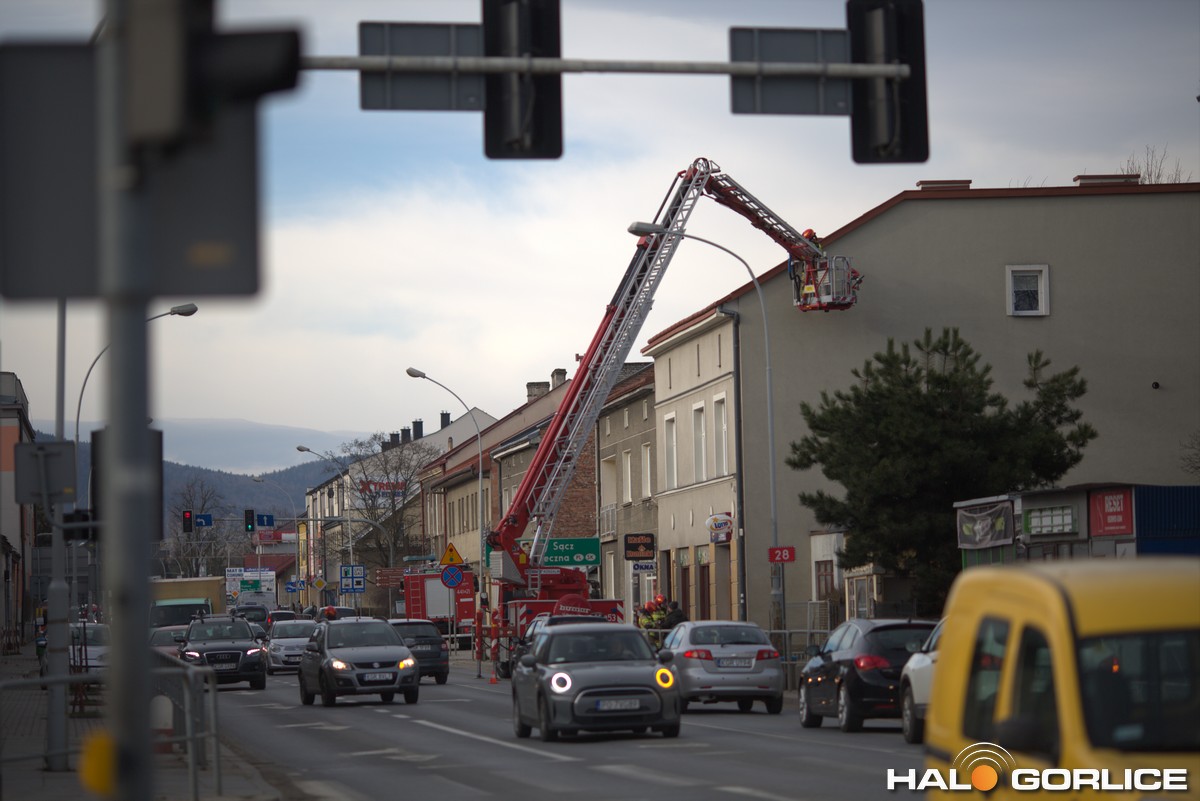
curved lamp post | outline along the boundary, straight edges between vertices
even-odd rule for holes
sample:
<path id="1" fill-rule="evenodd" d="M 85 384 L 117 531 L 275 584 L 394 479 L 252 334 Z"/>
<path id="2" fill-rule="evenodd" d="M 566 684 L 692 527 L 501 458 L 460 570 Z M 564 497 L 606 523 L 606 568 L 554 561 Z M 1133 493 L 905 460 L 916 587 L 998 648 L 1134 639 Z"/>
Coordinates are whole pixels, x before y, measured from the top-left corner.
<path id="1" fill-rule="evenodd" d="M 99 360 L 107 351 L 110 345 L 105 345 L 94 359 L 89 368 L 81 385 L 77 406 L 74 441 L 78 447 L 79 437 L 80 415 L 82 401 L 88 380 Z M 147 318 L 146 323 L 167 316 L 192 316 L 199 310 L 195 303 L 188 303 L 172 307 L 166 312 Z"/>
<path id="2" fill-rule="evenodd" d="M 478 457 L 478 494 L 480 539 L 479 544 L 479 574 L 481 593 L 486 591 L 488 584 L 484 583 L 485 569 L 484 559 L 486 551 L 486 511 L 484 498 L 483 461 L 483 453 L 481 431 L 473 411 L 467 405 L 460 396 L 448 387 L 429 376 L 425 372 L 413 367 L 407 367 L 406 372 L 409 377 L 427 380 L 445 390 L 458 400 L 470 417 L 477 433 Z M 477 678 L 482 678 L 482 616 L 478 616 L 475 633 L 477 662 Z"/>
<path id="3" fill-rule="evenodd" d="M 348 509 L 348 499 L 345 481 L 342 477 L 342 473 L 349 474 L 348 468 L 343 467 L 342 463 L 335 458 L 331 454 L 318 452 L 304 445 L 297 445 L 296 450 L 303 453 L 308 453 L 336 465 L 339 472 L 339 486 L 341 501 L 341 510 L 348 541 L 348 555 L 349 563 L 353 566 L 354 560 L 353 541 L 354 537 Z M 322 564 L 323 576 L 328 585 L 329 579 L 327 565 L 323 557 Z M 358 595 L 354 593 L 354 607 L 358 610 Z"/>
<path id="4" fill-rule="evenodd" d="M 749 263 L 735 252 L 717 243 L 701 237 L 677 231 L 674 235 L 699 241 L 718 249 L 733 257 L 744 266 L 755 288 L 763 319 L 767 434 L 767 455 L 769 463 L 769 503 L 771 547 L 778 546 L 777 496 L 775 440 L 774 431 L 772 369 L 767 307 L 761 286 Z M 781 563 L 772 563 L 771 580 L 772 628 L 777 621 L 786 628 L 783 604 L 783 589 Z M 633 222 L 628 229 L 629 233 L 639 236 L 666 234 L 668 230 L 662 225 L 646 222 Z"/>

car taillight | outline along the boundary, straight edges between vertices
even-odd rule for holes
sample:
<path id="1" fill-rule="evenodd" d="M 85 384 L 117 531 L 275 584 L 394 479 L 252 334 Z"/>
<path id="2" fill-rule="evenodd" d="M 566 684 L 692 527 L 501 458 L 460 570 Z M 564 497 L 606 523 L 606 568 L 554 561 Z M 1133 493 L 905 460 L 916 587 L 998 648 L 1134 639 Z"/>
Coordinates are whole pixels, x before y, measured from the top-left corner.
<path id="1" fill-rule="evenodd" d="M 779 652 L 773 649 L 760 649 L 756 656 L 756 660 L 760 661 L 770 659 L 776 659 L 780 656 Z"/>
<path id="2" fill-rule="evenodd" d="M 687 658 L 703 660 L 712 660 L 712 652 L 706 649 L 692 649 L 684 652 L 683 657 Z"/>
<path id="3" fill-rule="evenodd" d="M 449 650 L 447 642 L 444 640 L 442 640 L 440 646 L 440 650 L 444 651 L 448 651 Z"/>
<path id="4" fill-rule="evenodd" d="M 889 668 L 890 664 L 885 658 L 877 655 L 862 655 L 855 658 L 854 663 L 859 670 L 868 670 Z"/>

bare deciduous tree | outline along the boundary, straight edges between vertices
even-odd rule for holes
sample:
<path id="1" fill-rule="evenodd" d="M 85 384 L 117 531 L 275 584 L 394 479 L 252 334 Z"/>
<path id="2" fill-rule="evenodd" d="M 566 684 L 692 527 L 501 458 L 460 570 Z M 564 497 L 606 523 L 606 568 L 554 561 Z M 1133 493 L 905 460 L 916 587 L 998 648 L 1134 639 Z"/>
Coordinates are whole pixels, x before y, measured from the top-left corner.
<path id="1" fill-rule="evenodd" d="M 171 518 L 180 527 L 167 532 L 163 545 L 164 573 L 174 573 L 182 577 L 213 576 L 224 575 L 225 568 L 231 560 L 241 565 L 243 555 L 249 552 L 251 544 L 245 533 L 224 518 L 231 518 L 234 512 L 218 491 L 200 476 L 189 480 L 176 494 L 171 504 Z M 214 519 L 214 526 L 193 527 L 193 533 L 187 534 L 182 533 L 181 514 L 184 509 L 191 509 L 194 515 L 211 514 Z"/>
<path id="2" fill-rule="evenodd" d="M 1147 145 L 1143 156 L 1139 158 L 1136 154 L 1131 154 L 1125 164 L 1120 169 L 1120 175 L 1139 175 L 1139 184 L 1185 183 L 1191 181 L 1191 173 L 1184 176 L 1180 159 L 1176 159 L 1173 168 L 1168 168 L 1166 164 L 1168 156 L 1166 146 L 1160 154 L 1155 146 Z"/>

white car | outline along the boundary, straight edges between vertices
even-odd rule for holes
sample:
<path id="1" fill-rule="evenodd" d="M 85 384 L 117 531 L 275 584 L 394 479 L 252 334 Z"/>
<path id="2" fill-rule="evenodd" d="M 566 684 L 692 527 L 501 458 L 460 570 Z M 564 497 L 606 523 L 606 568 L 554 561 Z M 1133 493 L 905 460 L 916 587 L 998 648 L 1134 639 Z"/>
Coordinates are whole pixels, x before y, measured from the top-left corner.
<path id="1" fill-rule="evenodd" d="M 943 618 L 932 631 L 920 649 L 912 654 L 902 669 L 900 686 L 902 731 L 906 742 L 917 744 L 923 741 L 925 718 L 931 692 L 933 674 L 937 659 L 938 642 L 945 621 Z"/>
<path id="2" fill-rule="evenodd" d="M 71 625 L 71 640 L 69 648 L 69 660 L 73 672 L 101 672 L 107 669 L 110 644 L 108 624 L 78 623 Z"/>

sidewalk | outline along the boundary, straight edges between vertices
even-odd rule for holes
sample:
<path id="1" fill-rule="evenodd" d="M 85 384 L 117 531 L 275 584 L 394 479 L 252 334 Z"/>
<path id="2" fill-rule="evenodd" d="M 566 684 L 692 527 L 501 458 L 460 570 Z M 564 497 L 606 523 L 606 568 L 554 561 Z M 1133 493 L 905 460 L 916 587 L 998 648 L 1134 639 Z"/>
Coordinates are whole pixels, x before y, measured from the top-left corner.
<path id="1" fill-rule="evenodd" d="M 48 771 L 45 765 L 48 692 L 36 685 L 0 690 L 0 801 L 65 801 L 69 799 L 91 799 L 96 797 L 82 788 L 76 771 L 82 739 L 90 732 L 106 726 L 101 703 L 84 705 L 73 710 L 68 690 L 67 748 L 72 752 L 67 759 L 68 771 Z M 222 745 L 220 756 L 222 793 L 216 795 L 216 779 L 212 767 L 198 771 L 197 797 L 203 799 L 236 799 L 240 801 L 280 801 L 282 794 L 265 779 L 258 770 L 230 749 Z M 193 796 L 187 760 L 182 752 L 153 754 L 153 780 L 154 801 L 190 801 Z M 31 642 L 23 646 L 20 653 L 0 655 L 0 683 L 17 679 L 38 677 L 35 645 Z"/>

